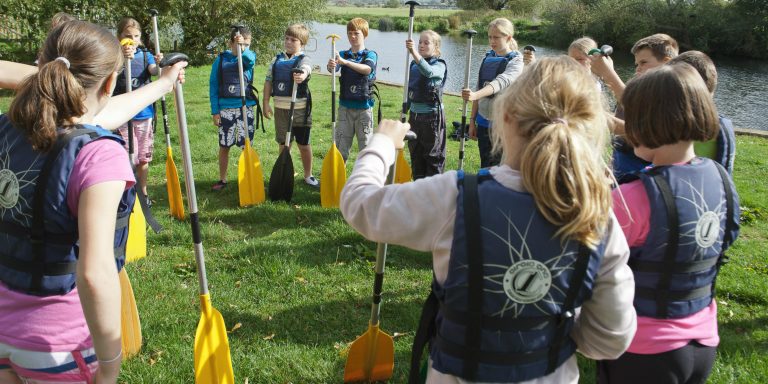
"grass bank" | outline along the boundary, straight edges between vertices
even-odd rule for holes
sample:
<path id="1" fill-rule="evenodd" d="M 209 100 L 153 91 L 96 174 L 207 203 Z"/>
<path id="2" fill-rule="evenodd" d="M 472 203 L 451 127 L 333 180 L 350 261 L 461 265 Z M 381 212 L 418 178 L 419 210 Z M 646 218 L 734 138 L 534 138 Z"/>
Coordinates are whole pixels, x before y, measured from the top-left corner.
<path id="1" fill-rule="evenodd" d="M 213 304 L 223 315 L 228 327 L 236 382 L 265 383 L 341 383 L 347 345 L 367 328 L 376 244 L 365 240 L 345 224 L 338 210 L 320 208 L 318 190 L 305 186 L 297 176 L 293 204 L 267 202 L 251 208 L 239 208 L 235 176 L 238 149 L 231 152 L 230 186 L 220 193 L 209 190 L 217 177 L 217 129 L 212 125 L 207 101 L 209 66 L 189 69 L 184 89 L 209 282 Z M 140 354 L 124 363 L 120 383 L 193 383 L 193 342 L 199 314 L 196 273 L 189 223 L 170 219 L 164 183 L 165 148 L 160 124 L 150 174 L 150 193 L 155 202 L 153 212 L 166 229 L 159 234 L 148 233 L 149 257 L 128 265 L 141 317 L 145 344 Z M 710 383 L 768 383 L 768 186 L 767 140 L 739 135 L 735 181 L 746 211 L 742 235 L 730 253 L 731 263 L 724 267 L 718 282 L 718 293 L 721 346 Z M 406 383 L 408 359 L 422 301 L 428 292 L 431 275 L 430 255 L 398 247 L 389 247 L 382 308 L 382 329 L 395 337 L 395 373 L 392 383 Z M 314 126 L 312 132 L 315 176 L 319 174 L 323 157 L 330 146 L 330 78 L 316 75 L 311 84 L 314 102 Z M 256 133 L 255 146 L 268 176 L 278 154 L 273 125 L 268 123 L 267 133 Z M 401 88 L 381 86 L 384 117 L 398 118 L 402 94 Z M 467 142 L 466 170 L 477 171 L 479 162 L 476 142 Z M 449 121 L 460 119 L 460 99 L 448 96 L 445 103 Z M 176 163 L 182 173 L 175 115 L 171 109 L 170 118 Z M 594 383 L 594 364 L 582 358 L 582 383 Z M 458 142 L 448 141 L 448 170 L 457 168 Z M 0 109 L 6 111 L 11 97 L 0 92 Z M 265 67 L 257 67 L 256 79 L 263 79 Z M 298 154 L 294 152 L 295 167 L 299 167 Z"/>

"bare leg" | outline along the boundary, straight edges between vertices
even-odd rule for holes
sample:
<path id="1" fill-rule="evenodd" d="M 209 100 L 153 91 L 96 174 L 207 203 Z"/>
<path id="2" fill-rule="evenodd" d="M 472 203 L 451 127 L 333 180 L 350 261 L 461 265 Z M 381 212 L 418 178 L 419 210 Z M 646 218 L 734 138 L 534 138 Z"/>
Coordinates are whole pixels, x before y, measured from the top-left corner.
<path id="1" fill-rule="evenodd" d="M 304 178 L 309 177 L 312 173 L 312 150 L 310 145 L 298 145 L 301 159 L 304 170 Z"/>
<path id="2" fill-rule="evenodd" d="M 136 171 L 138 180 L 138 184 L 142 194 L 146 197 L 148 195 L 147 191 L 148 169 L 148 163 L 141 163 L 137 166 Z"/>
<path id="3" fill-rule="evenodd" d="M 220 180 L 226 182 L 227 180 L 228 163 L 229 157 L 230 147 L 219 147 L 219 170 Z"/>
<path id="4" fill-rule="evenodd" d="M 5 370 L 0 370 L 0 383 L 15 384 L 22 384 L 21 380 L 16 373 L 9 369 L 3 369 Z"/>

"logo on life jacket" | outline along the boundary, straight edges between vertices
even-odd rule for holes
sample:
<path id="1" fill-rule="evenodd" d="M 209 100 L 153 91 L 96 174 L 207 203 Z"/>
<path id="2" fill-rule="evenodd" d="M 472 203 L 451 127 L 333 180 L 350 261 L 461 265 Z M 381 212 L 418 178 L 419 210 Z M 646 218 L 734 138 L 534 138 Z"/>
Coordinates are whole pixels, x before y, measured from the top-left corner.
<path id="1" fill-rule="evenodd" d="M 279 84 L 278 82 L 277 89 L 280 91 L 284 91 L 286 88 L 285 83 L 280 82 Z"/>
<path id="2" fill-rule="evenodd" d="M 228 88 L 228 92 L 232 94 L 236 93 L 237 91 L 236 86 L 234 85 L 230 85 Z"/>
<path id="3" fill-rule="evenodd" d="M 17 205 L 19 194 L 19 184 L 15 173 L 8 169 L 2 169 L 0 172 L 0 207 L 8 209 L 12 208 Z"/>
<path id="4" fill-rule="evenodd" d="M 357 85 L 351 85 L 349 88 L 349 89 L 352 94 L 356 94 L 357 92 Z"/>
<path id="5" fill-rule="evenodd" d="M 140 86 L 139 78 L 133 78 L 131 79 L 132 89 L 136 89 L 137 88 Z"/>
<path id="6" fill-rule="evenodd" d="M 702 248 L 707 248 L 713 245 L 718 239 L 720 231 L 720 224 L 721 220 L 719 215 L 711 211 L 706 211 L 699 218 L 696 225 L 695 234 L 696 243 Z"/>
<path id="7" fill-rule="evenodd" d="M 542 263 L 536 260 L 529 259 L 518 262 L 512 265 L 506 272 L 503 279 L 503 285 L 506 295 L 512 300 L 518 303 L 525 304 L 535 303 L 547 295 L 552 283 L 552 277 L 548 268 Z"/>

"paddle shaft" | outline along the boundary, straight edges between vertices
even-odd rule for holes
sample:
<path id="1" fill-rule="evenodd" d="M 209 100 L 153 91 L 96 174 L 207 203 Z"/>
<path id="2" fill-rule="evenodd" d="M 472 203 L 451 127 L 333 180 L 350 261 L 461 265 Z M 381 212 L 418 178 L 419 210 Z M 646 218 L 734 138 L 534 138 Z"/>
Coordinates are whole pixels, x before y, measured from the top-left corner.
<path id="1" fill-rule="evenodd" d="M 289 149 L 291 144 L 291 134 L 294 121 L 295 103 L 296 105 L 298 84 L 295 80 L 293 82 L 291 100 L 289 112 L 289 125 L 286 134 L 285 147 Z M 303 72 L 299 69 L 292 69 L 292 74 L 299 72 Z"/>
<path id="2" fill-rule="evenodd" d="M 467 117 L 468 101 L 463 100 L 460 138 L 460 147 L 458 165 L 458 170 L 463 170 L 464 157 L 465 151 L 465 135 L 467 131 Z M 473 39 L 473 33 L 468 33 L 467 51 L 466 58 L 466 67 L 464 79 L 464 87 L 465 89 L 469 87 L 469 79 L 471 63 L 471 58 Z"/>
<path id="3" fill-rule="evenodd" d="M 240 86 L 241 108 L 242 117 L 243 125 L 243 132 L 245 136 L 246 145 L 250 145 L 247 122 L 247 111 L 245 91 L 244 74 L 242 58 L 242 48 L 240 44 L 237 44 L 237 49 L 238 67 Z M 236 33 L 237 37 L 240 35 L 239 29 Z M 239 130 L 235 137 L 236 141 L 239 134 Z"/>
<path id="4" fill-rule="evenodd" d="M 135 168 L 136 163 L 135 160 L 135 151 L 133 137 L 134 139 L 134 129 L 131 118 L 127 121 L 129 156 L 131 163 L 132 168 Z M 131 59 L 127 59 L 124 65 L 125 85 L 126 93 L 132 93 L 132 84 Z"/>
<path id="5" fill-rule="evenodd" d="M 405 73 L 403 89 L 403 99 L 401 113 L 401 122 L 406 123 L 406 117 L 408 97 L 408 92 L 410 69 L 410 52 L 406 48 L 405 65 Z M 414 20 L 414 10 L 416 3 L 414 2 L 407 2 L 407 4 L 410 3 L 409 26 L 408 33 L 408 39 L 412 40 Z"/>
<path id="6" fill-rule="evenodd" d="M 208 289 L 207 278 L 204 259 L 204 252 L 201 237 L 197 203 L 189 141 L 187 127 L 187 123 L 184 100 L 182 84 L 177 81 L 175 89 L 176 111 L 179 128 L 180 148 L 182 153 L 185 181 L 190 212 L 190 220 L 196 260 L 197 266 L 199 285 L 199 293 L 202 295 L 208 295 Z"/>
<path id="7" fill-rule="evenodd" d="M 161 105 L 163 117 L 163 124 L 166 143 L 167 148 L 171 147 L 170 135 L 168 127 L 168 119 L 165 93 L 161 98 Z M 152 24 L 153 28 L 154 40 L 155 54 L 159 56 L 160 52 L 159 35 L 158 31 L 157 14 L 152 11 Z M 162 71 L 159 65 L 157 66 L 158 76 L 161 76 Z"/>
<path id="8" fill-rule="evenodd" d="M 335 146 L 336 143 L 335 137 L 336 129 L 336 69 L 335 66 L 332 75 L 332 128 L 332 141 Z M 331 59 L 335 59 L 336 49 L 335 47 L 336 37 L 332 35 L 331 39 L 332 43 L 331 48 Z"/>

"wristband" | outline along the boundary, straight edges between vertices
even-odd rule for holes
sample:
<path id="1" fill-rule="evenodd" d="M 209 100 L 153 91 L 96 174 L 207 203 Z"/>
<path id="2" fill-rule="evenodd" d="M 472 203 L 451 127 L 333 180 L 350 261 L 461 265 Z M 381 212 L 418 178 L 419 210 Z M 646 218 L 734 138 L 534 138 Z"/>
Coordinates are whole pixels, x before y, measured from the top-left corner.
<path id="1" fill-rule="evenodd" d="M 114 358 L 108 360 L 104 360 L 100 359 L 97 357 L 97 360 L 99 364 L 106 364 L 114 362 L 118 360 L 122 357 L 122 349 Z"/>

